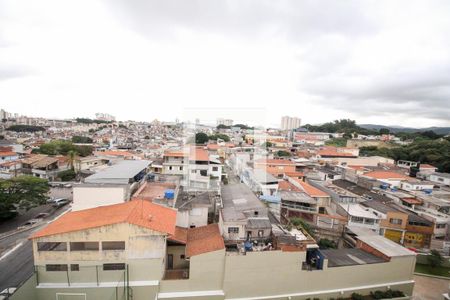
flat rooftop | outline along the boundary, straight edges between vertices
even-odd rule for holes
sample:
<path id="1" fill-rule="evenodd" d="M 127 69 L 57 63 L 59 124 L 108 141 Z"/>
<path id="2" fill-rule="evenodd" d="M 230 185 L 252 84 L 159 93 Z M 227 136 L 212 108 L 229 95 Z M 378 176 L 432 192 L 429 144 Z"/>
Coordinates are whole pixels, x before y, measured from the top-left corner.
<path id="1" fill-rule="evenodd" d="M 388 239 L 378 235 L 362 235 L 355 237 L 359 240 L 389 257 L 410 256 L 415 255 L 415 253 L 400 245 Z"/>
<path id="2" fill-rule="evenodd" d="M 176 184 L 171 182 L 146 182 L 143 187 L 143 188 L 137 191 L 133 196 L 138 198 L 153 199 L 164 198 L 166 190 L 171 189 L 173 190 L 176 189 Z"/>
<path id="3" fill-rule="evenodd" d="M 336 267 L 356 265 L 372 264 L 377 263 L 382 263 L 386 261 L 374 255 L 357 248 L 351 248 L 349 249 L 334 249 L 320 250 L 320 251 L 328 261 L 328 267 Z"/>
<path id="4" fill-rule="evenodd" d="M 113 182 L 128 183 L 128 180 L 132 178 L 138 174 L 150 165 L 151 161 L 143 160 L 124 160 L 86 178 L 85 181 L 87 183 L 93 183 L 106 181 L 107 182 Z"/>

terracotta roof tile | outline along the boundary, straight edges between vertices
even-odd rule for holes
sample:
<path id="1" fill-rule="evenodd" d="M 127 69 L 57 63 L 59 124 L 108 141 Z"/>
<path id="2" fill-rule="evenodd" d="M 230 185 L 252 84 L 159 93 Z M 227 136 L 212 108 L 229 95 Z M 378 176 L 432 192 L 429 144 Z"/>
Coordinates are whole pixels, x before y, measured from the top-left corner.
<path id="1" fill-rule="evenodd" d="M 186 253 L 187 257 L 191 257 L 197 255 L 209 252 L 220 250 L 225 248 L 224 241 L 220 233 L 219 228 L 217 224 L 210 224 L 210 225 L 199 227 L 193 228 L 189 228 L 187 232 L 187 238 Z"/>
<path id="2" fill-rule="evenodd" d="M 71 212 L 67 213 L 51 223 L 47 226 L 34 234 L 31 238 L 34 238 L 77 231 L 120 223 L 128 223 L 154 230 L 160 232 L 170 234 L 174 234 L 175 230 L 176 216 L 176 210 L 169 208 L 143 200 L 135 200 L 124 203 L 118 204 Z"/>
<path id="3" fill-rule="evenodd" d="M 296 178 L 292 178 L 294 181 L 298 183 L 303 191 L 311 197 L 329 197 L 330 195 L 323 191 L 319 189 L 300 179 Z"/>
<path id="4" fill-rule="evenodd" d="M 408 179 L 409 177 L 403 174 L 398 173 L 389 171 L 373 171 L 362 174 L 364 175 L 364 176 L 377 179 Z"/>

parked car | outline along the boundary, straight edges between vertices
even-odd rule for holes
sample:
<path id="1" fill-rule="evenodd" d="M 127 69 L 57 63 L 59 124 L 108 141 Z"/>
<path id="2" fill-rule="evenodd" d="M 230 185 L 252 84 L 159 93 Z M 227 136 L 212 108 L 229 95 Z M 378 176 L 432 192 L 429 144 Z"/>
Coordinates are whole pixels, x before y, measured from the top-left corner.
<path id="1" fill-rule="evenodd" d="M 57 207 L 61 207 L 69 203 L 70 201 L 68 199 L 64 198 L 58 198 L 60 199 L 55 199 L 53 203 L 52 202 L 52 206 Z"/>
<path id="2" fill-rule="evenodd" d="M 34 225 L 40 221 L 41 220 L 34 219 L 30 219 L 30 220 L 26 222 L 17 228 L 20 229 L 21 229 L 33 226 Z"/>
<path id="3" fill-rule="evenodd" d="M 48 198 L 46 201 L 47 204 L 51 204 L 57 199 L 53 198 Z"/>
<path id="4" fill-rule="evenodd" d="M 34 219 L 41 219 L 45 218 L 49 216 L 49 213 L 40 213 L 34 217 L 36 218 Z"/>

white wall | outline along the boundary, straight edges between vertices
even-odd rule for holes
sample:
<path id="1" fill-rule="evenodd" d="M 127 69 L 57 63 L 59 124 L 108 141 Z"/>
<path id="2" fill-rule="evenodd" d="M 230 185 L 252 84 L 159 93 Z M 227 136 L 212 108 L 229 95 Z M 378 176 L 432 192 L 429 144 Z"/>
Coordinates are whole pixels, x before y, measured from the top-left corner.
<path id="1" fill-rule="evenodd" d="M 73 203 L 72 210 L 74 211 L 101 206 L 109 205 L 113 204 L 122 203 L 126 201 L 127 195 L 126 187 L 93 187 L 73 186 Z"/>

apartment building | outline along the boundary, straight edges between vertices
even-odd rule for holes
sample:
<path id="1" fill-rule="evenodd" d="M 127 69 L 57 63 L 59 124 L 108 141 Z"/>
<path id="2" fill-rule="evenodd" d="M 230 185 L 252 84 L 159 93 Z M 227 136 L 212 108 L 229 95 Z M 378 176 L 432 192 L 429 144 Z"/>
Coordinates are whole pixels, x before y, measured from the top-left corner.
<path id="1" fill-rule="evenodd" d="M 290 130 L 298 128 L 301 126 L 301 119 L 296 117 L 283 116 L 281 120 L 281 129 L 284 130 Z"/>

